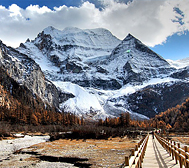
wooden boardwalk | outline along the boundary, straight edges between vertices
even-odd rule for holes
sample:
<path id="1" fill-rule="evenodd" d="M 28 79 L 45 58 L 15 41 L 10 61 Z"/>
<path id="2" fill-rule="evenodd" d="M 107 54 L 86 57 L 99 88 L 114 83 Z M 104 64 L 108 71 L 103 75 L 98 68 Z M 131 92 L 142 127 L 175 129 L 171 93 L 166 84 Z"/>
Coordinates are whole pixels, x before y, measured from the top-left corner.
<path id="1" fill-rule="evenodd" d="M 154 140 L 150 134 L 150 136 L 148 142 L 146 151 L 143 162 L 142 167 L 145 168 L 180 168 L 179 164 L 176 164 L 175 160 L 172 160 L 172 158 L 169 154 L 161 145 L 154 136 Z"/>

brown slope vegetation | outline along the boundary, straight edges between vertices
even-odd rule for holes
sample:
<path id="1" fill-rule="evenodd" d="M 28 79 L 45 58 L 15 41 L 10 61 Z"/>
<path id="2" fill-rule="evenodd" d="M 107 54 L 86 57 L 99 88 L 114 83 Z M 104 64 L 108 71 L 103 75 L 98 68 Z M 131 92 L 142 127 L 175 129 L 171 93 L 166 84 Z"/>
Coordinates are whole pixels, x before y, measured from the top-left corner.
<path id="1" fill-rule="evenodd" d="M 13 79 L 0 67 L 0 121 L 6 121 L 10 123 L 11 124 L 25 124 L 40 125 L 38 124 L 47 125 L 53 124 L 58 125 L 56 124 L 63 125 L 71 125 L 75 123 L 81 124 L 80 123 L 82 122 L 77 117 L 71 114 L 67 113 L 68 114 L 56 112 L 55 108 L 51 107 L 48 105 L 44 104 L 42 100 L 36 95 L 31 92 L 28 88 L 23 85 L 20 85 Z"/>
<path id="2" fill-rule="evenodd" d="M 183 103 L 180 105 L 178 105 L 175 107 L 170 108 L 164 112 L 162 112 L 158 115 L 157 115 L 150 121 L 153 126 L 153 127 L 165 129 L 166 128 L 170 130 L 177 131 L 189 131 L 189 98 L 187 98 L 184 103 Z"/>

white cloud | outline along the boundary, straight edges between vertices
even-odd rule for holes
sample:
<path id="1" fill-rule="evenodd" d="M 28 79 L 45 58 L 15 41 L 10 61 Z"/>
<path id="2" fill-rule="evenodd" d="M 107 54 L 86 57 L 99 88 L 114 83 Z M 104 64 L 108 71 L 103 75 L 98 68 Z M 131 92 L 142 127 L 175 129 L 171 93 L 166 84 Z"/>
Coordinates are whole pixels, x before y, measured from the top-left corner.
<path id="1" fill-rule="evenodd" d="M 165 42 L 167 37 L 175 33 L 189 30 L 189 11 L 187 8 L 189 5 L 189 1 L 183 0 L 134 0 L 128 3 L 120 3 L 116 0 L 99 0 L 98 3 L 102 2 L 104 7 L 101 11 L 93 4 L 85 1 L 80 7 L 68 7 L 64 5 L 59 7 L 55 7 L 53 11 L 46 6 L 40 7 L 37 5 L 30 5 L 25 10 L 14 4 L 11 5 L 8 9 L 0 5 L 0 23 L 1 27 L 0 32 L 0 39 L 5 43 L 12 46 L 18 46 L 20 42 L 24 42 L 28 37 L 32 39 L 36 37 L 38 33 L 42 31 L 46 27 L 51 25 L 59 29 L 63 29 L 68 26 L 72 26 L 82 28 L 94 28 L 101 27 L 106 28 L 119 38 L 123 39 L 129 32 L 141 40 L 147 45 L 152 46 Z M 174 7 L 178 7 L 185 15 L 182 19 L 183 25 L 172 21 L 178 19 L 176 16 L 180 17 L 179 13 L 173 10 Z"/>
<path id="2" fill-rule="evenodd" d="M 26 10 L 26 11 L 35 14 L 33 13 L 40 14 L 44 14 L 52 11 L 48 8 L 49 7 L 44 6 L 40 8 L 38 5 L 31 5 L 27 7 Z"/>
<path id="3" fill-rule="evenodd" d="M 21 14 L 21 8 L 19 8 L 16 4 L 12 4 L 9 8 L 10 14 L 11 17 L 19 15 L 19 16 L 23 16 Z"/>

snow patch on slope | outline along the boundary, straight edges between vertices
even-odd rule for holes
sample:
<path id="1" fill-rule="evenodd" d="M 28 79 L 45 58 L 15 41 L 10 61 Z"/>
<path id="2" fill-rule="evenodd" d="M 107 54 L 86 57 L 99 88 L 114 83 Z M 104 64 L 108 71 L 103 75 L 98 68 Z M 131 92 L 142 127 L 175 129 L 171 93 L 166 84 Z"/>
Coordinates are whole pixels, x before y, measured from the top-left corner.
<path id="1" fill-rule="evenodd" d="M 174 78 L 168 77 L 164 78 L 153 78 L 147 81 L 143 82 L 143 84 L 139 85 L 134 85 L 136 86 L 129 84 L 128 84 L 124 86 L 120 89 L 114 92 L 116 93 L 112 96 L 112 98 L 116 98 L 122 96 L 127 96 L 127 95 L 135 93 L 135 92 L 140 90 L 141 89 L 147 87 L 145 86 L 160 84 L 166 83 L 170 83 L 171 84 L 173 82 L 179 81 L 179 80 Z"/>
<path id="2" fill-rule="evenodd" d="M 78 115 L 85 115 L 90 112 L 95 114 L 95 115 L 99 113 L 100 112 L 102 117 L 106 116 L 104 110 L 95 94 L 91 93 L 86 89 L 76 84 L 74 84 L 70 82 L 68 82 L 54 81 L 53 83 L 59 88 L 64 92 L 73 94 L 75 97 L 68 100 L 60 105 L 60 108 L 64 109 L 66 112 L 70 112 L 70 111 Z"/>
<path id="3" fill-rule="evenodd" d="M 44 53 L 37 48 L 37 46 L 32 43 L 25 42 L 27 43 L 23 44 L 28 48 L 23 49 L 25 48 L 20 49 L 18 47 L 18 50 L 20 50 L 22 53 L 27 55 L 34 60 L 35 60 L 35 62 L 39 65 L 40 65 L 41 68 L 43 72 L 47 71 L 52 72 L 54 71 L 57 72 L 60 70 L 55 66 L 53 64 L 44 54 Z"/>

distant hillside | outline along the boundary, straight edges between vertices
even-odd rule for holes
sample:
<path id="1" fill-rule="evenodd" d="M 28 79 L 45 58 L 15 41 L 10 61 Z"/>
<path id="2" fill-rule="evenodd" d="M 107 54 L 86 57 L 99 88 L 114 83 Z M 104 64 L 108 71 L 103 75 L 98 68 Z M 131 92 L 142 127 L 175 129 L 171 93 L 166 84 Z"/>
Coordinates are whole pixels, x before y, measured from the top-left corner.
<path id="1" fill-rule="evenodd" d="M 152 126 L 154 127 L 163 128 L 167 127 L 167 129 L 171 129 L 177 131 L 189 131 L 189 98 L 187 99 L 186 99 L 184 103 L 181 104 L 183 105 L 177 105 L 176 107 L 170 108 L 164 112 L 163 112 L 158 115 L 156 115 L 152 120 L 151 118 Z"/>

